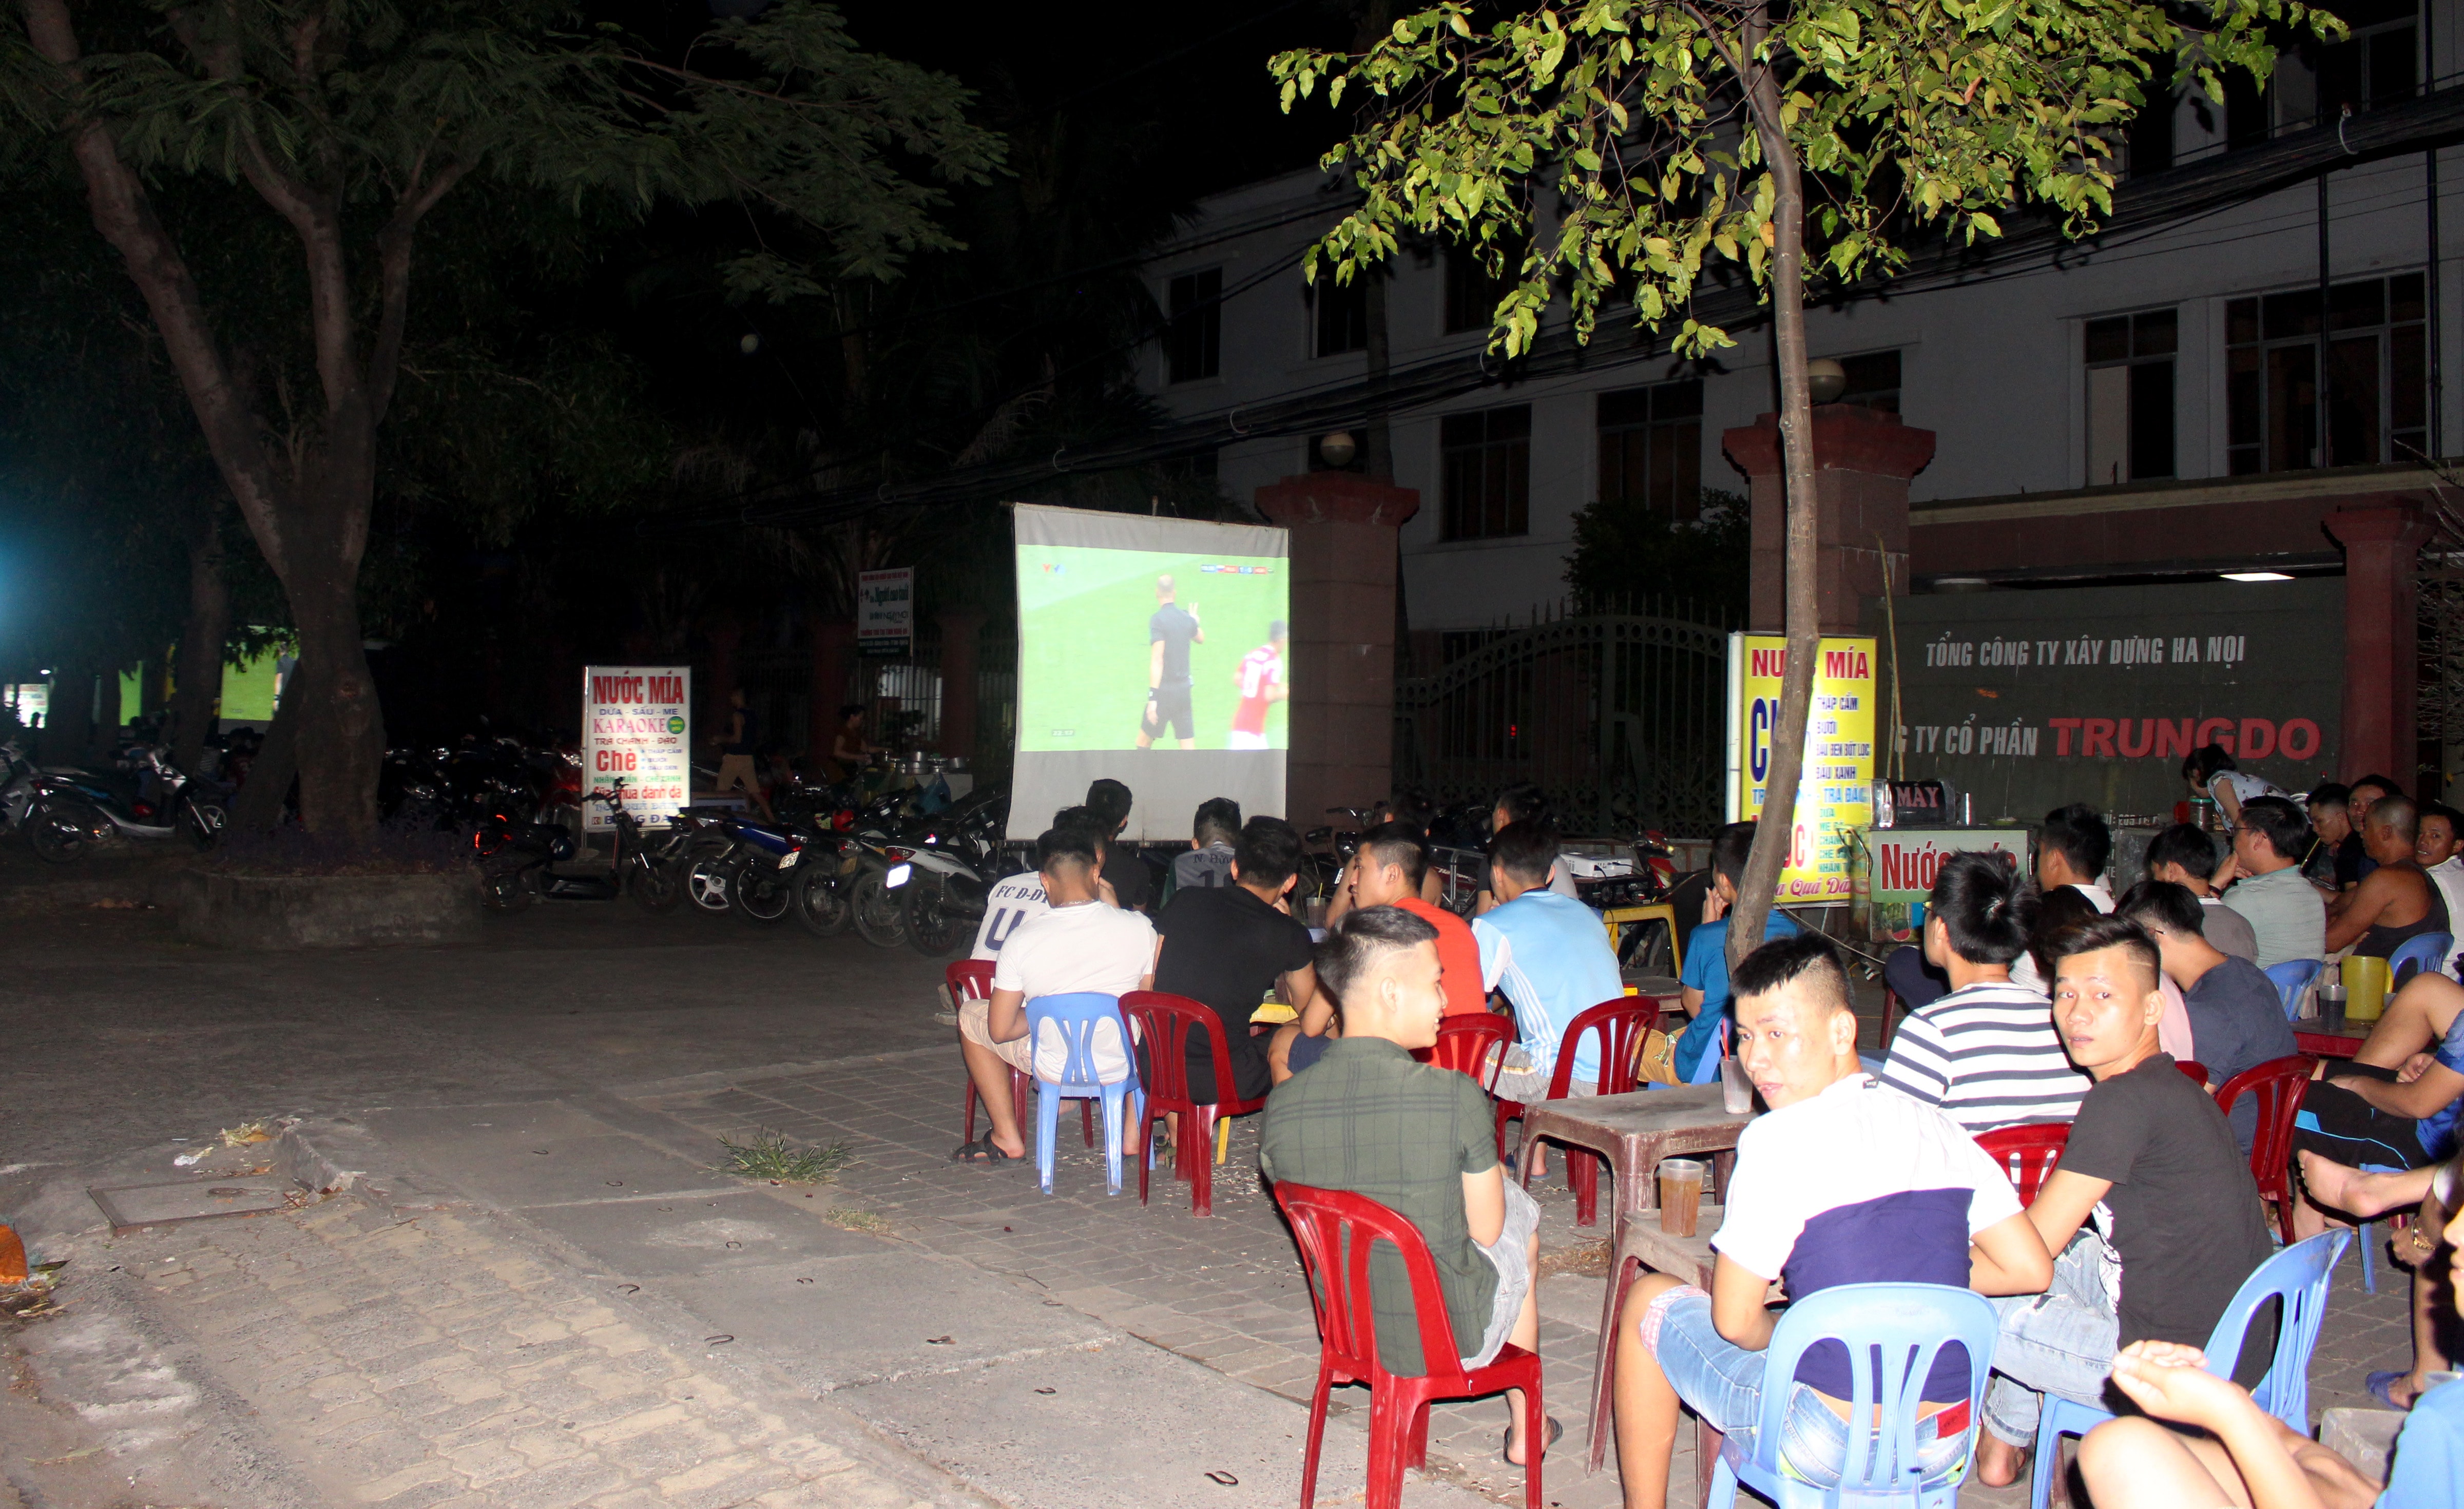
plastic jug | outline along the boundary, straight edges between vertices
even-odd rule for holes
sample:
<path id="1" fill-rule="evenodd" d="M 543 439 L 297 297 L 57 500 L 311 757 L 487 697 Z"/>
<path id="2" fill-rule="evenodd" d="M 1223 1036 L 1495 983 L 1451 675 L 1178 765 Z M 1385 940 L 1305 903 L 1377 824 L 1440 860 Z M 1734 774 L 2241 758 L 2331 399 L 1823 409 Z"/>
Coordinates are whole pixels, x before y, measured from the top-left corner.
<path id="1" fill-rule="evenodd" d="M 2371 1022 L 2377 1020 L 2381 1015 L 2390 977 L 2387 959 L 2375 957 L 2350 956 L 2342 962 L 2342 975 L 2347 994 L 2345 1017 L 2348 1022 Z"/>

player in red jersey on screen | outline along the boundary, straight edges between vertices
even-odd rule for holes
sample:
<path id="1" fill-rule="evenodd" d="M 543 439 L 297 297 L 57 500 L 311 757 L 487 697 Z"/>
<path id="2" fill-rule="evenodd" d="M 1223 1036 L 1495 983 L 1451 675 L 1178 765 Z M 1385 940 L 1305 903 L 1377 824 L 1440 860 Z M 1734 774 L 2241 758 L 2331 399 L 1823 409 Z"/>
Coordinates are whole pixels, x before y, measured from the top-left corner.
<path id="1" fill-rule="evenodd" d="M 1245 655 L 1234 676 L 1242 697 L 1233 715 L 1227 747 L 1233 750 L 1262 750 L 1269 748 L 1265 730 L 1269 704 L 1288 698 L 1285 658 L 1287 631 L 1285 621 L 1273 621 L 1269 626 L 1269 642 Z"/>

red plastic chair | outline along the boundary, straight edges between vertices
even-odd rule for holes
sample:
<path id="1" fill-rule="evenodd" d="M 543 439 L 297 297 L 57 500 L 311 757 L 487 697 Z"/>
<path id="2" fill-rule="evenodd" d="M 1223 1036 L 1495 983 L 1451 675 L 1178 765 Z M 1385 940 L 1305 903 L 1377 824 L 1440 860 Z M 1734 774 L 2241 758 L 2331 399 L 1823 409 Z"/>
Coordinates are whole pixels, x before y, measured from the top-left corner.
<path id="1" fill-rule="evenodd" d="M 2218 1088 L 2215 1097 L 2219 1109 L 2229 1115 L 2234 1104 L 2245 1095 L 2256 1096 L 2256 1127 L 2251 1152 L 2251 1169 L 2262 1199 L 2276 1205 L 2280 1233 L 2289 1243 L 2294 1203 L 2290 1168 L 2295 1123 L 2318 1060 L 2299 1054 L 2269 1061 L 2248 1069 Z"/>
<path id="2" fill-rule="evenodd" d="M 2022 1207 L 2032 1204 L 2042 1185 L 2053 1170 L 2066 1146 L 2071 1123 L 2059 1123 L 2001 1127 L 1975 1134 L 1974 1140 L 2010 1177 Z"/>
<path id="3" fill-rule="evenodd" d="M 1514 1388 L 1524 1389 L 1528 1446 L 1527 1509 L 1540 1509 L 1546 1424 L 1541 1393 L 1540 1357 L 1508 1342 L 1487 1367 L 1464 1370 L 1432 1258 L 1419 1232 L 1406 1218 L 1364 1195 L 1281 1182 L 1273 1192 L 1296 1235 L 1322 1338 L 1321 1365 L 1312 1400 L 1303 1471 L 1301 1509 L 1311 1509 L 1330 1391 L 1335 1384 L 1367 1383 L 1372 1389 L 1367 1509 L 1399 1509 L 1404 1470 L 1424 1465 L 1430 1402 L 1478 1396 Z M 1400 1377 L 1386 1370 L 1378 1351 L 1369 1276 L 1372 1249 L 1382 1240 L 1399 1252 L 1418 1322 L 1425 1374 Z"/>
<path id="4" fill-rule="evenodd" d="M 1657 1024 L 1661 1010 L 1655 999 L 1642 996 L 1618 996 L 1579 1014 L 1561 1036 L 1548 1100 L 1567 1098 L 1576 1052 L 1586 1037 L 1596 1032 L 1600 1039 L 1595 1092 L 1602 1095 L 1630 1093 L 1638 1088 L 1635 1062 L 1638 1045 L 1644 1032 Z M 1601 1161 L 1596 1155 L 1570 1148 L 1561 1150 L 1567 1161 L 1567 1180 L 1576 1195 L 1578 1226 L 1596 1224 L 1597 1183 Z"/>
<path id="5" fill-rule="evenodd" d="M 945 984 L 956 1001 L 990 998 L 995 961 L 963 959 L 951 962 L 945 968 Z M 1011 1074 L 1013 1111 L 1023 1128 L 1033 1081 L 1031 1076 L 1013 1068 Z M 962 1093 L 963 1143 L 972 1143 L 979 1096 L 971 1075 Z M 1082 1128 L 1089 1148 L 1094 1145 L 1090 1103 L 1082 1101 Z"/>
<path id="6" fill-rule="evenodd" d="M 1432 1047 L 1412 1052 L 1417 1061 L 1460 1072 L 1473 1078 L 1492 1097 L 1503 1067 L 1505 1050 L 1514 1032 L 1508 1017 L 1485 1011 L 1446 1015 L 1441 1019 L 1438 1040 Z M 1499 1158 L 1504 1159 L 1504 1115 L 1495 1118 L 1495 1135 Z"/>
<path id="7" fill-rule="evenodd" d="M 2210 1077 L 2206 1066 L 2194 1061 L 2176 1061 L 2175 1067 L 2204 1090 L 2207 1086 Z"/>
<path id="8" fill-rule="evenodd" d="M 1218 1014 L 1199 1001 L 1168 993 L 1142 991 L 1124 994 L 1119 1005 L 1138 1032 L 1146 1054 L 1145 1101 L 1139 1146 L 1148 1152 L 1138 1160 L 1141 1204 L 1148 1202 L 1153 1126 L 1165 1113 L 1178 1113 L 1175 1156 L 1175 1174 L 1191 1182 L 1193 1215 L 1211 1216 L 1212 1173 L 1217 1118 L 1263 1110 L 1266 1100 L 1227 1098 L 1202 1104 L 1194 1102 L 1187 1073 L 1186 1043 L 1191 1027 L 1207 1027 L 1215 1083 L 1219 1096 L 1237 1087 Z"/>
<path id="9" fill-rule="evenodd" d="M 2299 1051 L 2313 1058 L 2348 1060 L 2356 1057 L 2365 1039 L 2334 1034 L 2301 1032 L 2297 1030 L 2295 1036 Z"/>

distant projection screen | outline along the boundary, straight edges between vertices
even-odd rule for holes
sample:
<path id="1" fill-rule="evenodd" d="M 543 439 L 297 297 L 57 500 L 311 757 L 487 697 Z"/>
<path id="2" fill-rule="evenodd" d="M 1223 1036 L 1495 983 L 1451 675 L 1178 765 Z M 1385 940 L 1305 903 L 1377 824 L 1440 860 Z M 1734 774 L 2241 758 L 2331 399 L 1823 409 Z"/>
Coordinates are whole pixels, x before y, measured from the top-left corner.
<path id="1" fill-rule="evenodd" d="M 1054 811 L 1083 802 L 1089 781 L 1111 776 L 1131 787 L 1135 803 L 1124 837 L 1133 842 L 1187 842 L 1196 806 L 1212 797 L 1231 797 L 1246 815 L 1284 815 L 1288 738 L 1288 536 L 1285 530 L 1017 504 L 1014 511 L 1020 626 L 1016 753 L 1008 828 L 1011 838 L 1032 838 L 1046 828 Z"/>

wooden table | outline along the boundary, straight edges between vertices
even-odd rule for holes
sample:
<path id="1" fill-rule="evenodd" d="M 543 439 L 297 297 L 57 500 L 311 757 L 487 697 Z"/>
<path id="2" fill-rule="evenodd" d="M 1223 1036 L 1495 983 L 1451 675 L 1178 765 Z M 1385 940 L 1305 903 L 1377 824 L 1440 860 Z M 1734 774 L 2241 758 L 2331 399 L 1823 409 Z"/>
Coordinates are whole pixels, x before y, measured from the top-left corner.
<path id="1" fill-rule="evenodd" d="M 1595 1154 L 1609 1163 L 1615 1182 L 1613 1235 L 1621 1230 L 1618 1224 L 1629 1212 L 1657 1209 L 1655 1167 L 1665 1157 L 1703 1153 L 1718 1154 L 1715 1188 L 1724 1191 L 1727 1170 L 1741 1130 L 1751 1119 L 1751 1113 L 1730 1114 L 1723 1110 L 1721 1086 L 1666 1087 L 1607 1097 L 1572 1097 L 1525 1104 L 1517 1171 L 1528 1191 L 1535 1142 L 1545 1138 Z"/>
<path id="2" fill-rule="evenodd" d="M 1610 1432 L 1614 1347 L 1620 1321 L 1624 1292 L 1639 1267 L 1666 1274 L 1709 1292 L 1717 1260 L 1710 1240 L 1725 1219 L 1723 1206 L 1705 1201 L 1700 1208 L 1695 1236 L 1683 1237 L 1663 1231 L 1656 1212 L 1619 1222 L 1617 1244 L 1610 1268 L 1595 1358 L 1595 1388 L 1588 1431 L 1587 1476 L 1597 1474 L 1602 1464 Z M 1710 1471 L 1721 1446 L 1722 1435 L 1698 1417 L 1697 1449 L 1703 1485 L 1707 1486 Z"/>

